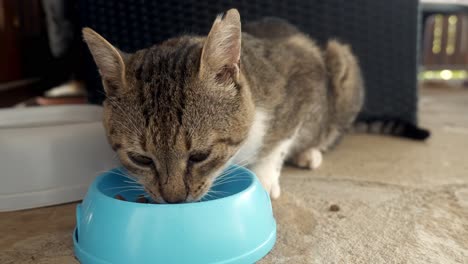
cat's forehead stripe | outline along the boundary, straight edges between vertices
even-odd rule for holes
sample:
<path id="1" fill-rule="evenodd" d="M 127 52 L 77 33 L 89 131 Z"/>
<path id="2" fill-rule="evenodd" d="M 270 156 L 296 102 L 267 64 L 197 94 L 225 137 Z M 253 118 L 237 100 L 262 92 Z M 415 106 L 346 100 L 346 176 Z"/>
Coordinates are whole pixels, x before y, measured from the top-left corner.
<path id="1" fill-rule="evenodd" d="M 185 45 L 176 51 L 173 58 L 168 58 L 168 60 L 172 59 L 172 63 L 171 67 L 170 72 L 174 77 L 174 80 L 179 80 L 181 81 L 186 77 L 187 71 L 191 65 L 188 65 L 191 58 L 192 52 L 194 47 L 196 47 L 196 44 L 192 43 L 193 44 L 187 43 Z"/>
<path id="2" fill-rule="evenodd" d="M 156 123 L 161 124 L 157 128 L 158 132 L 166 133 L 162 131 L 171 128 L 178 132 L 173 134 L 172 140 L 174 144 L 180 128 L 183 123 L 183 119 L 186 99 L 185 92 L 188 78 L 198 71 L 199 58 L 202 46 L 201 43 L 185 40 L 166 47 L 160 47 L 156 46 L 141 52 L 135 62 L 136 68 L 134 73 L 136 79 L 140 81 L 137 85 L 137 99 L 142 107 L 142 113 L 144 117 L 145 127 L 147 128 Z M 143 136 L 141 141 L 141 147 L 145 149 L 148 143 Z M 185 144 L 189 147 L 191 144 Z"/>
<path id="3" fill-rule="evenodd" d="M 193 72 L 198 72 L 200 56 L 201 56 L 201 47 L 198 43 L 190 45 L 187 49 L 187 53 L 183 62 L 181 69 L 182 69 L 181 74 L 183 77 L 187 76 L 187 75 L 191 68 Z"/>

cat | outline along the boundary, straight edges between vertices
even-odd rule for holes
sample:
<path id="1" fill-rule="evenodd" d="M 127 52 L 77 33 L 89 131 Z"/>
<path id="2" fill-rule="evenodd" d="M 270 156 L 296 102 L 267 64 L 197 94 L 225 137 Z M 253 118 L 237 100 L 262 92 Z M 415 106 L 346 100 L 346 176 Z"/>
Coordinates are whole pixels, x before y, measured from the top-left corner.
<path id="1" fill-rule="evenodd" d="M 322 162 L 322 154 L 339 141 L 345 131 L 351 126 L 362 106 L 364 97 L 364 86 L 358 61 L 348 45 L 332 40 L 322 49 L 312 40 L 288 22 L 278 18 L 267 18 L 246 24 L 242 30 L 239 11 L 231 9 L 216 18 L 207 37 L 186 35 L 168 40 L 158 45 L 129 54 L 119 50 L 90 28 L 83 28 L 83 35 L 99 70 L 107 98 L 104 103 L 104 125 L 110 143 L 127 170 L 138 179 L 150 196 L 158 203 L 198 202 L 209 190 L 217 176 L 232 162 L 248 166 L 256 175 L 272 199 L 278 198 L 281 192 L 279 180 L 282 165 L 287 162 L 306 169 L 317 169 Z"/>

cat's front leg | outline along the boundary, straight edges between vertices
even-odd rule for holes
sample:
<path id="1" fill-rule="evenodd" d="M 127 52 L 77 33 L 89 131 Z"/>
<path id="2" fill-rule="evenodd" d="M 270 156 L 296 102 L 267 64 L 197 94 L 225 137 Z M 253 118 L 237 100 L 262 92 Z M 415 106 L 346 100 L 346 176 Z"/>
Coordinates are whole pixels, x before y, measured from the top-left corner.
<path id="1" fill-rule="evenodd" d="M 257 160 L 251 167 L 251 168 L 255 173 L 265 189 L 269 194 L 272 199 L 276 199 L 280 197 L 281 191 L 279 180 L 284 161 L 289 151 L 293 139 L 288 139 L 281 142 L 271 151 L 267 154 Z"/>
<path id="2" fill-rule="evenodd" d="M 277 164 L 277 162 L 267 158 L 257 162 L 252 168 L 252 169 L 257 176 L 265 190 L 266 190 L 272 199 L 276 199 L 280 197 L 281 191 L 279 180 L 280 175 L 281 171 L 282 165 Z"/>

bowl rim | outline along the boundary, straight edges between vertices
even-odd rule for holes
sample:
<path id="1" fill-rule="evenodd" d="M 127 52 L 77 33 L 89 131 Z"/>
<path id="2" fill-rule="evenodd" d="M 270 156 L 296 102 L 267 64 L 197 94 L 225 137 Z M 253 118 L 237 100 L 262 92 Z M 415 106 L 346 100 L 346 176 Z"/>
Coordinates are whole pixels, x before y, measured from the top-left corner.
<path id="1" fill-rule="evenodd" d="M 200 207 L 222 202 L 227 202 L 231 200 L 235 200 L 246 193 L 253 192 L 255 187 L 261 185 L 257 178 L 254 172 L 245 167 L 234 164 L 227 166 L 228 169 L 232 167 L 236 167 L 235 171 L 241 170 L 242 171 L 247 172 L 251 179 L 251 180 L 248 186 L 242 190 L 234 194 L 224 197 L 216 199 L 204 201 L 200 201 L 187 203 L 176 203 L 172 204 L 168 203 L 161 204 L 155 203 L 140 203 L 129 201 L 120 200 L 109 196 L 99 190 L 98 185 L 102 182 L 105 177 L 109 177 L 109 175 L 112 171 L 120 169 L 121 167 L 114 168 L 107 171 L 98 176 L 91 186 L 90 190 L 91 189 L 94 194 L 99 196 L 105 199 L 112 200 L 112 202 L 120 203 L 126 206 L 148 207 L 159 208 L 163 207 L 165 208 L 169 207 L 173 208 L 178 207 Z"/>

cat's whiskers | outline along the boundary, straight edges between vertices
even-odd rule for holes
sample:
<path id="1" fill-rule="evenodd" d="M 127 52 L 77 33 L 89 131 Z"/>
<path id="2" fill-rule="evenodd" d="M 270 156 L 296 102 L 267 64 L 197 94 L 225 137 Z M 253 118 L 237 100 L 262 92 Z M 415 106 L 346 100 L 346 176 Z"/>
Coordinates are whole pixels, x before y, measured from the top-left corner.
<path id="1" fill-rule="evenodd" d="M 112 175 L 116 175 L 128 178 L 129 177 L 125 174 L 120 172 L 113 171 L 108 172 Z"/>
<path id="2" fill-rule="evenodd" d="M 244 176 L 246 178 L 250 177 L 248 173 L 243 172 L 243 173 L 236 175 L 231 174 L 227 174 L 222 177 L 217 178 L 214 182 L 220 182 L 224 180 L 236 178 L 243 178 L 240 176 Z"/>
<path id="3" fill-rule="evenodd" d="M 219 199 L 219 196 L 227 196 L 225 195 L 229 194 L 229 192 L 221 191 L 209 190 L 211 191 L 207 192 L 213 195 L 218 196 Z"/>
<path id="4" fill-rule="evenodd" d="M 252 159 L 248 157 L 246 158 L 245 158 L 234 163 L 232 164 L 235 165 L 240 166 L 244 166 L 250 163 L 250 159 Z"/>
<path id="5" fill-rule="evenodd" d="M 241 174 L 237 175 L 229 175 L 222 177 L 224 178 L 219 178 L 214 181 L 214 183 L 222 182 L 226 180 L 233 179 L 246 179 L 250 178 L 250 175 L 246 174 Z"/>
<path id="6" fill-rule="evenodd" d="M 213 188 L 223 185 L 228 184 L 237 183 L 235 182 L 240 182 L 248 180 L 248 178 L 246 179 L 234 179 L 219 183 L 214 184 L 212 187 Z"/>
<path id="7" fill-rule="evenodd" d="M 137 184 L 139 183 L 134 181 L 123 180 L 123 182 L 131 184 L 136 184 L 140 185 L 141 184 Z"/>
<path id="8" fill-rule="evenodd" d="M 236 166 L 234 166 L 230 168 L 229 168 L 221 173 L 222 174 L 218 175 L 218 178 L 230 174 L 235 171 L 241 168 L 241 167 L 245 167 L 244 166 L 236 164 Z"/>
<path id="9" fill-rule="evenodd" d="M 232 164 L 234 165 L 238 165 L 230 168 L 229 168 L 221 173 L 217 178 L 222 177 L 231 173 L 237 170 L 241 167 L 245 167 L 251 163 L 253 158 L 257 155 L 257 152 L 255 152 L 250 155 Z"/>
<path id="10" fill-rule="evenodd" d="M 131 175 L 125 171 L 124 172 L 122 168 L 117 168 L 117 172 L 118 171 L 122 174 L 119 174 L 119 175 L 127 178 L 136 182 L 138 182 L 138 179 L 135 177 Z"/>
<path id="11" fill-rule="evenodd" d="M 108 190 L 125 189 L 140 190 L 144 189 L 143 188 L 139 186 L 131 186 L 125 185 L 127 186 L 123 186 L 111 187 L 103 189 L 103 190 L 107 191 Z"/>
<path id="12" fill-rule="evenodd" d="M 222 185 L 235 182 L 245 181 L 250 179 L 250 175 L 243 175 L 243 177 L 236 177 L 224 179 L 221 181 L 217 181 L 210 187 L 213 188 Z"/>
<path id="13" fill-rule="evenodd" d="M 112 195 L 113 197 L 120 194 L 127 192 L 136 191 L 140 191 L 142 190 L 137 190 L 129 189 L 127 190 L 119 191 L 117 192 Z M 145 193 L 143 192 L 138 194 L 137 195 L 137 196 L 142 195 Z"/>
<path id="14" fill-rule="evenodd" d="M 216 177 L 219 179 L 231 174 L 237 170 L 241 169 L 242 168 L 249 163 L 244 164 L 246 165 L 240 165 L 236 164 L 237 166 L 230 168 L 225 171 L 224 171 L 219 175 Z"/>
<path id="15" fill-rule="evenodd" d="M 114 171 L 110 173 L 113 175 L 115 175 L 123 177 L 129 180 L 134 182 L 138 182 L 138 181 L 130 176 L 116 172 L 115 173 Z"/>
<path id="16" fill-rule="evenodd" d="M 211 199 L 214 197 L 210 194 L 209 193 L 205 193 L 201 198 L 200 200 L 202 200 L 206 198 Z"/>
<path id="17" fill-rule="evenodd" d="M 104 173 L 110 173 L 111 175 L 115 175 L 119 176 L 124 177 L 131 181 L 131 183 L 138 183 L 137 179 L 133 178 L 132 177 L 128 175 L 123 173 L 119 168 L 115 168 L 117 169 L 110 171 L 108 170 L 98 171 L 94 174 L 97 176 Z M 114 171 L 117 170 L 121 172 L 121 173 Z"/>

